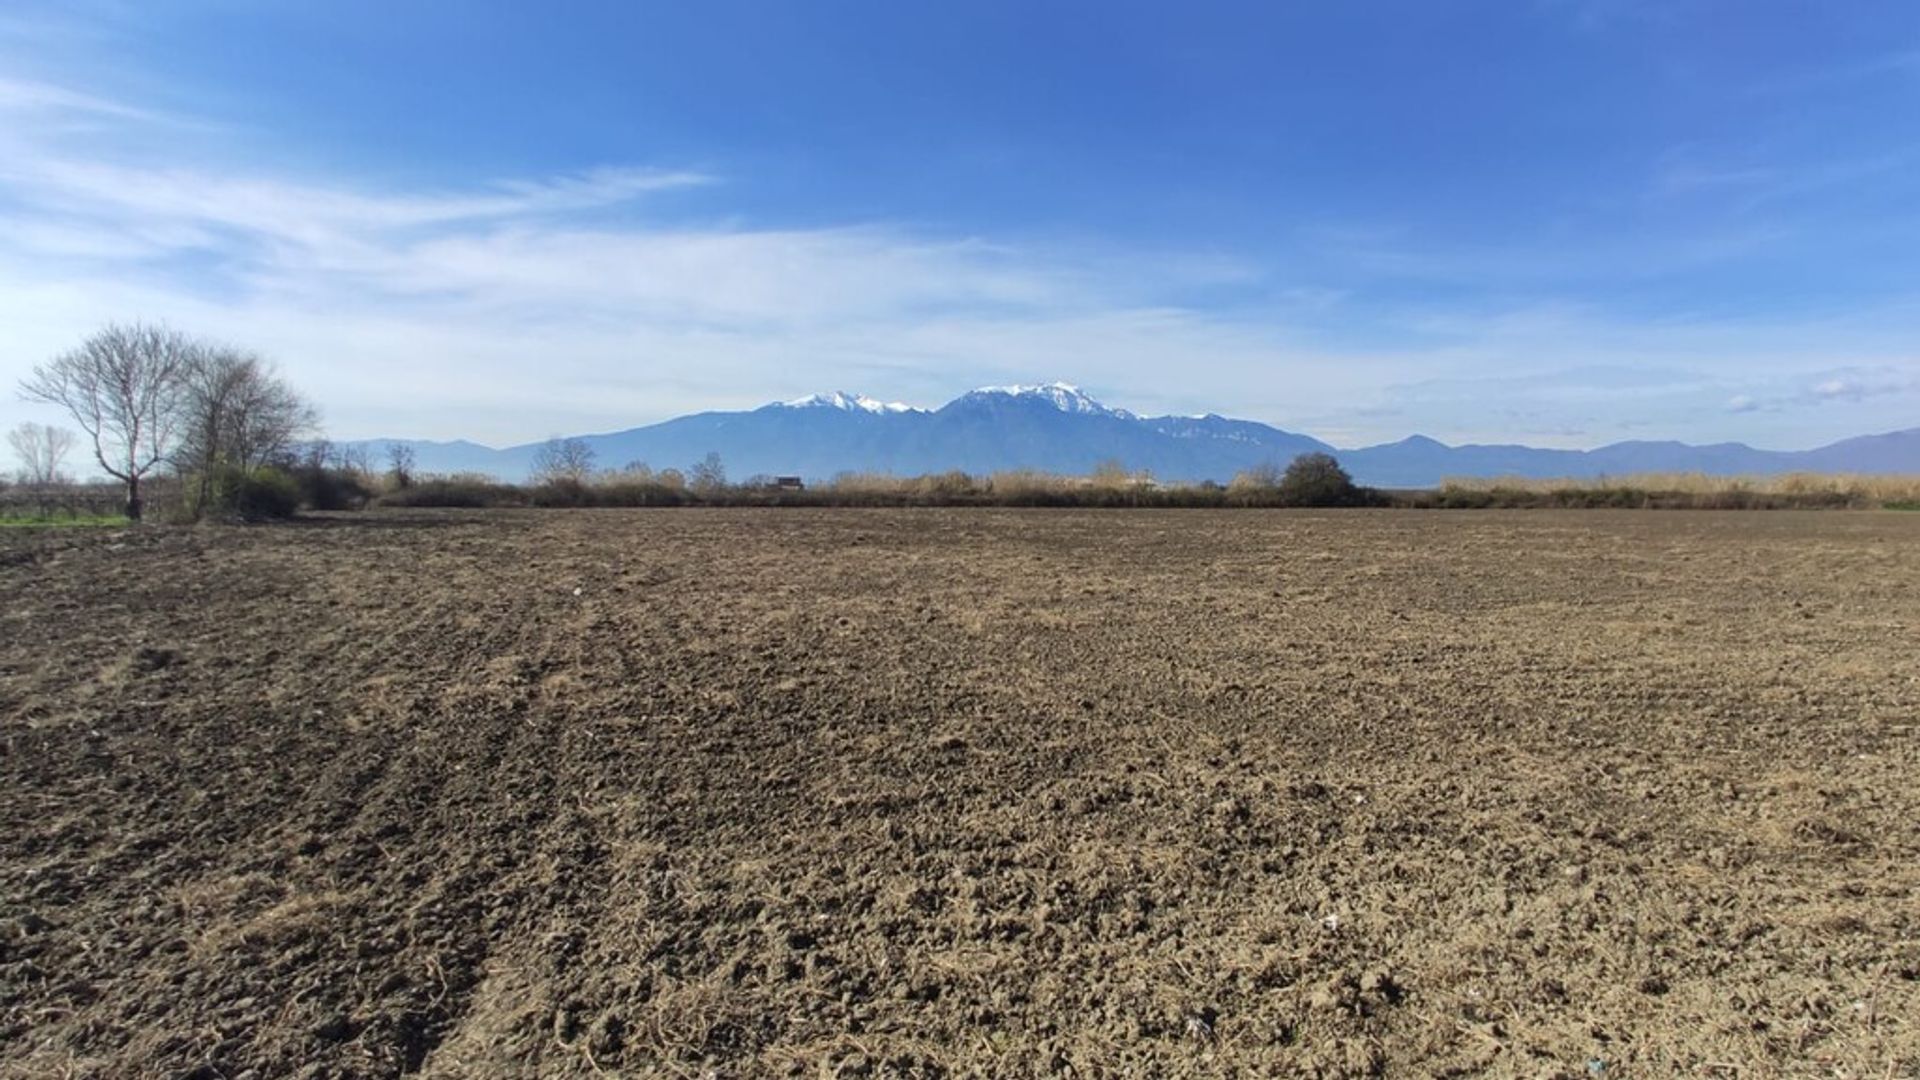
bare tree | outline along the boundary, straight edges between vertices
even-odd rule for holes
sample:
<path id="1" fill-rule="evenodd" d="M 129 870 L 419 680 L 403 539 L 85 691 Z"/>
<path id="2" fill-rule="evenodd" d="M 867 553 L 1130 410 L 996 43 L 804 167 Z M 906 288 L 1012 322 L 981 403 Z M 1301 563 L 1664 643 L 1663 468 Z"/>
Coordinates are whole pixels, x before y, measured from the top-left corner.
<path id="1" fill-rule="evenodd" d="M 297 453 L 290 457 L 299 467 L 309 470 L 324 470 L 338 467 L 338 453 L 332 441 L 323 437 L 304 442 L 297 449 Z M 287 461 L 289 456 L 282 456 L 276 460 Z"/>
<path id="2" fill-rule="evenodd" d="M 564 482 L 585 483 L 591 478 L 595 455 L 591 447 L 582 439 L 554 437 L 548 440 L 534 455 L 532 463 L 532 475 L 537 482 L 546 483 Z"/>
<path id="3" fill-rule="evenodd" d="M 9 433 L 8 440 L 22 464 L 17 478 L 20 484 L 33 487 L 46 487 L 65 482 L 66 478 L 61 471 L 62 463 L 75 442 L 75 435 L 67 429 L 29 422 L 19 426 Z"/>
<path id="4" fill-rule="evenodd" d="M 224 468 L 246 473 L 293 453 L 295 440 L 317 428 L 318 412 L 258 357 L 222 347 L 195 346 L 184 376 L 182 439 L 174 460 L 198 477 L 198 506 L 205 507 L 214 489 L 215 475 Z"/>
<path id="5" fill-rule="evenodd" d="M 404 443 L 394 442 L 388 444 L 387 451 L 389 475 L 395 489 L 405 489 L 411 486 L 414 476 L 416 461 L 415 453 L 412 447 Z"/>
<path id="6" fill-rule="evenodd" d="M 716 452 L 709 452 L 702 460 L 691 467 L 688 473 L 688 483 L 694 490 L 702 492 L 717 492 L 728 484 L 722 457 Z"/>
<path id="7" fill-rule="evenodd" d="M 1249 491 L 1270 492 L 1281 484 L 1283 473 L 1282 467 L 1273 461 L 1266 461 L 1254 465 L 1236 474 L 1231 481 L 1231 488 L 1245 492 Z"/>
<path id="8" fill-rule="evenodd" d="M 164 328 L 135 324 L 109 324 L 76 349 L 34 369 L 19 387 L 27 400 L 57 405 L 67 410 L 91 440 L 96 459 L 103 470 L 126 485 L 128 518 L 138 521 L 141 515 L 140 481 L 167 458 L 178 422 L 186 370 L 192 361 L 195 346 L 186 337 Z"/>
<path id="9" fill-rule="evenodd" d="M 372 459 L 366 446 L 351 445 L 337 448 L 335 462 L 340 469 L 350 473 L 364 484 L 370 482 L 373 475 Z"/>

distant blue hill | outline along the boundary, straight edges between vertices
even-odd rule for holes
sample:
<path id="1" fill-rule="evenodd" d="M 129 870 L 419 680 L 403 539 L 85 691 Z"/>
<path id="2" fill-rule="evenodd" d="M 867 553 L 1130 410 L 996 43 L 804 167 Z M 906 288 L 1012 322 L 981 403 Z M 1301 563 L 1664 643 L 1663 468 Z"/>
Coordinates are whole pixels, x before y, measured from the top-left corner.
<path id="1" fill-rule="evenodd" d="M 1799 471 L 1920 474 L 1920 428 L 1855 438 L 1807 451 L 1764 451 L 1733 442 L 1700 446 L 1674 442 L 1623 442 L 1585 451 L 1542 449 L 1516 445 L 1447 445 L 1421 435 L 1379 446 L 1341 450 L 1308 436 L 1254 422 L 1220 417 L 1141 417 L 1105 406 L 1068 384 L 977 389 L 931 411 L 843 393 L 824 394 L 747 411 L 699 413 L 624 431 L 582 436 L 602 469 L 636 463 L 684 469 L 711 452 L 720 454 L 731 477 L 795 474 L 817 482 L 847 471 L 915 475 L 956 470 L 982 474 L 1019 468 L 1082 475 L 1109 461 L 1172 481 L 1228 480 L 1242 470 L 1316 451 L 1334 453 L 1361 483 L 1387 487 L 1430 487 L 1450 477 L 1586 478 L 1653 471 L 1759 476 Z M 496 449 L 465 441 L 380 440 L 349 443 L 383 463 L 393 442 L 407 443 L 422 473 L 482 473 L 510 481 L 526 478 L 540 443 Z"/>

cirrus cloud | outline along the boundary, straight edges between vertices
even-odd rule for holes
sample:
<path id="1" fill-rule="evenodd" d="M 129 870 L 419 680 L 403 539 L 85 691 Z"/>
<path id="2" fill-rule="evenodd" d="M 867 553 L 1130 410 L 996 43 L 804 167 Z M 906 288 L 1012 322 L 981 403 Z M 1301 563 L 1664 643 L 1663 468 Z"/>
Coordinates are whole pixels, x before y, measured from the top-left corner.
<path id="1" fill-rule="evenodd" d="M 1412 428 L 1457 441 L 1532 438 L 1557 445 L 1593 445 L 1633 422 L 1642 430 L 1692 433 L 1702 418 L 1769 412 L 1774 401 L 1896 403 L 1912 386 L 1884 378 L 1901 320 L 1781 327 L 1696 320 L 1630 321 L 1581 302 L 1384 303 L 1350 280 L 1336 285 L 1235 253 L 1132 250 L 1089 242 L 1007 240 L 877 221 L 790 228 L 693 214 L 684 201 L 725 196 L 727 179 L 711 170 L 633 165 L 414 188 L 232 165 L 221 128 L 83 91 L 14 79 L 0 83 L 0 292 L 0 382 L 8 383 L 105 320 L 145 317 L 267 351 L 324 407 L 336 437 L 403 435 L 519 443 L 559 431 L 609 430 L 703 409 L 738 408 L 836 386 L 931 405 L 973 385 L 1066 378 L 1139 413 L 1229 411 L 1352 444 L 1400 437 Z M 1395 274 L 1505 281 L 1516 269 L 1501 262 L 1406 258 Z M 1352 265 L 1355 239 L 1309 229 L 1308 265 Z M 1730 367 L 1769 380 L 1749 390 Z"/>

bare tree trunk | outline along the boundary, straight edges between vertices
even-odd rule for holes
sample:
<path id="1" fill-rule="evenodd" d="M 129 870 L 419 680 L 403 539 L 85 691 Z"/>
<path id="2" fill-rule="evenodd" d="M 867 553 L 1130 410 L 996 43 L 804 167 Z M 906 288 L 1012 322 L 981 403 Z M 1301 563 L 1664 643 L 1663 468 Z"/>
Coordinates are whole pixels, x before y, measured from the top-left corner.
<path id="1" fill-rule="evenodd" d="M 136 523 L 141 520 L 143 505 L 139 491 L 139 482 L 137 476 L 129 476 L 126 482 L 127 490 L 126 515 L 130 521 Z"/>

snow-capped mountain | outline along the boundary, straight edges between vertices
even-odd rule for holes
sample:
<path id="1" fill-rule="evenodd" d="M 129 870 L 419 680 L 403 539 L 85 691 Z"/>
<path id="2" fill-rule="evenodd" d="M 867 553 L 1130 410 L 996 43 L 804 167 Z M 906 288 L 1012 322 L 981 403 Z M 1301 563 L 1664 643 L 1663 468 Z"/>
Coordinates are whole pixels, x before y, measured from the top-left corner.
<path id="1" fill-rule="evenodd" d="M 956 402 L 983 402 L 1005 397 L 1025 402 L 1045 403 L 1062 412 L 1073 414 L 1106 416 L 1132 420 L 1135 415 L 1125 410 L 1106 406 L 1073 384 L 1057 381 L 1048 384 L 994 386 L 978 388 L 961 397 Z"/>
<path id="2" fill-rule="evenodd" d="M 1044 405 L 1064 413 L 1133 419 L 1134 415 L 1126 410 L 1107 406 L 1071 383 L 1057 381 L 1043 384 L 1021 384 L 983 387 L 970 391 L 948 404 L 995 404 L 1010 401 L 1021 404 Z M 778 408 L 824 408 L 880 414 L 929 411 L 898 402 L 884 402 L 866 395 L 838 390 L 775 403 Z"/>
<path id="3" fill-rule="evenodd" d="M 793 400 L 775 403 L 780 408 L 831 408 L 850 412 L 854 411 L 881 414 L 921 411 L 901 402 L 883 402 L 865 395 L 851 394 L 844 391 L 834 391 L 827 393 L 819 393 Z"/>
<path id="4" fill-rule="evenodd" d="M 1699 472 L 1728 475 L 1761 475 L 1802 470 L 1871 473 L 1920 473 L 1920 429 L 1852 439 L 1805 452 L 1766 451 L 1739 444 L 1696 446 L 1674 442 L 1626 442 L 1585 451 L 1478 445 L 1450 446 L 1420 435 L 1378 446 L 1338 451 L 1322 441 L 1265 424 L 1215 415 L 1144 417 L 1105 405 L 1071 383 L 980 387 L 932 411 L 837 390 L 747 411 L 700 413 L 625 431 L 582 436 L 603 469 L 643 461 L 656 468 L 683 467 L 718 452 L 732 477 L 796 474 L 817 481 L 842 472 L 877 471 L 911 476 L 957 469 L 977 473 L 1026 468 L 1082 475 L 1109 461 L 1171 481 L 1228 480 L 1239 471 L 1265 463 L 1284 464 L 1303 452 L 1334 452 L 1360 482 L 1391 487 L 1428 487 L 1452 476 L 1576 477 L 1644 472 Z M 420 472 L 483 472 L 514 481 L 526 477 L 539 443 L 494 449 L 467 442 L 411 442 Z M 390 439 L 357 443 L 383 461 Z"/>

